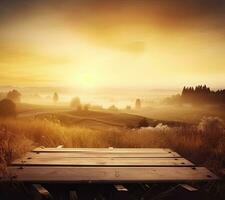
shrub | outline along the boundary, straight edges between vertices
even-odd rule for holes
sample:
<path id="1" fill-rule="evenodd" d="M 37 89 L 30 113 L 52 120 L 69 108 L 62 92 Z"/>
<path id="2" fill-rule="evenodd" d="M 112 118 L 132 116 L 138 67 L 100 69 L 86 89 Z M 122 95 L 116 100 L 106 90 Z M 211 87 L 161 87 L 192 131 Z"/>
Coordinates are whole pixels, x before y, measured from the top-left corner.
<path id="1" fill-rule="evenodd" d="M 79 97 L 75 97 L 77 98 L 73 98 L 70 104 L 71 107 L 76 110 L 82 110 L 82 106 L 81 101 Z"/>
<path id="2" fill-rule="evenodd" d="M 22 94 L 21 96 L 21 93 L 16 90 L 11 90 L 13 91 L 9 91 L 7 95 L 7 98 L 15 102 L 20 102 Z"/>
<path id="3" fill-rule="evenodd" d="M 138 128 L 144 127 L 148 127 L 149 125 L 149 124 L 146 118 L 144 118 L 140 120 L 138 124 Z"/>
<path id="4" fill-rule="evenodd" d="M 16 115 L 16 105 L 12 100 L 8 99 L 4 99 L 0 101 L 0 117 L 15 117 Z"/>
<path id="5" fill-rule="evenodd" d="M 205 145 L 206 143 L 208 147 L 210 147 L 215 148 L 221 141 L 224 138 L 225 134 L 225 125 L 222 119 L 221 119 L 217 117 L 203 117 L 200 122 L 198 126 L 198 130 L 199 130 L 201 134 L 202 132 L 202 136 L 205 141 Z"/>

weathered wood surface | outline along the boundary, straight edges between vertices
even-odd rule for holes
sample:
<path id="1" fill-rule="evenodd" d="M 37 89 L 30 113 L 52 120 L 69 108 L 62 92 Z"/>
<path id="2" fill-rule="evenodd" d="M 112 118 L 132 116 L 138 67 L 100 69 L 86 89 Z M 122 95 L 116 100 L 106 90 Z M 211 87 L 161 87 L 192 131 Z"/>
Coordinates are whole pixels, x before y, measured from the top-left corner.
<path id="1" fill-rule="evenodd" d="M 120 157 L 114 158 L 104 158 L 100 157 L 96 158 L 84 158 L 64 157 L 60 156 L 56 157 L 47 156 L 41 157 L 29 157 L 24 159 L 20 159 L 13 162 L 12 165 L 29 165 L 29 166 L 33 165 L 46 166 L 162 166 L 160 167 L 167 166 L 193 166 L 193 164 L 189 161 L 183 158 L 131 158 L 133 157 L 127 158 L 118 158 Z"/>
<path id="2" fill-rule="evenodd" d="M 52 153 L 59 152 L 82 152 L 103 153 L 101 152 L 110 153 L 116 153 L 114 152 L 121 153 L 170 153 L 174 152 L 170 149 L 166 148 L 42 148 L 41 147 L 34 149 L 33 152 L 54 152 Z"/>
<path id="3" fill-rule="evenodd" d="M 33 151 L 26 154 L 23 158 L 16 160 L 8 167 L 9 177 L 10 180 L 39 183 L 46 182 L 56 182 L 79 183 L 96 182 L 100 183 L 105 182 L 163 182 L 177 182 L 206 181 L 215 180 L 218 178 L 204 167 L 194 167 L 194 164 L 183 158 L 178 154 L 170 149 L 148 148 L 76 148 L 38 148 Z"/>
<path id="4" fill-rule="evenodd" d="M 181 156 L 175 152 L 167 153 L 121 153 L 113 152 L 109 153 L 101 152 L 96 153 L 96 152 L 54 152 L 56 153 L 50 152 L 43 152 L 39 153 L 31 152 L 32 153 L 27 153 L 23 158 L 23 159 L 36 158 L 50 158 L 48 157 L 55 158 L 59 158 L 63 157 L 68 158 L 100 158 L 98 157 L 105 158 L 181 158 Z"/>
<path id="5" fill-rule="evenodd" d="M 110 182 L 110 183 L 115 182 L 150 182 L 181 182 L 200 181 L 204 181 L 217 180 L 216 176 L 204 167 L 195 167 L 197 168 L 189 167 L 22 167 L 9 167 L 8 172 L 11 176 L 14 181 L 33 182 L 50 182 L 73 183 Z"/>

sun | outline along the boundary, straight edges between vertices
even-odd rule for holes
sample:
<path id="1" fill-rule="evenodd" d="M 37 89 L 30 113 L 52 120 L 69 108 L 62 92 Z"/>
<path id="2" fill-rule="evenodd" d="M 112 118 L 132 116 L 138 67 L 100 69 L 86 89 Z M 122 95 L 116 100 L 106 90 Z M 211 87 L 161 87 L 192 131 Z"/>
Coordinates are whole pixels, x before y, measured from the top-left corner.
<path id="1" fill-rule="evenodd" d="M 96 74 L 85 72 L 87 73 L 83 72 L 85 73 L 77 74 L 75 79 L 74 81 L 76 85 L 80 88 L 87 89 L 92 89 L 98 86 L 98 82 L 96 76 Z"/>

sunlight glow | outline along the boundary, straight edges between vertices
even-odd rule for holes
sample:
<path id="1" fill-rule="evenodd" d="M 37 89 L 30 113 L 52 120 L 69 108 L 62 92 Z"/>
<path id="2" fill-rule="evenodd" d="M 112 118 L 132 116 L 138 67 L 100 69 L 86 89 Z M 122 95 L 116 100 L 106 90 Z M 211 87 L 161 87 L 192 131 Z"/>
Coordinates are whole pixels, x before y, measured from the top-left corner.
<path id="1" fill-rule="evenodd" d="M 7 45 L 1 48 L 6 49 L 0 53 L 1 62 L 0 66 L 6 68 L 1 74 L 1 84 L 14 84 L 23 86 L 32 85 L 44 85 L 71 86 L 83 88 L 128 87 L 143 87 L 156 88 L 165 87 L 174 88 L 181 87 L 187 83 L 191 85 L 199 81 L 215 87 L 219 87 L 224 84 L 223 76 L 220 76 L 221 72 L 225 70 L 225 60 L 222 59 L 225 52 L 225 48 L 218 37 L 209 31 L 208 35 L 197 32 L 180 31 L 176 33 L 164 30 L 163 32 L 153 26 L 141 25 L 125 25 L 103 30 L 101 28 L 77 24 L 76 29 L 56 15 L 52 16 L 34 16 L 24 21 L 19 19 L 5 25 L 5 28 L 1 30 L 2 40 L 7 41 Z M 211 47 L 215 49 L 214 52 Z"/>

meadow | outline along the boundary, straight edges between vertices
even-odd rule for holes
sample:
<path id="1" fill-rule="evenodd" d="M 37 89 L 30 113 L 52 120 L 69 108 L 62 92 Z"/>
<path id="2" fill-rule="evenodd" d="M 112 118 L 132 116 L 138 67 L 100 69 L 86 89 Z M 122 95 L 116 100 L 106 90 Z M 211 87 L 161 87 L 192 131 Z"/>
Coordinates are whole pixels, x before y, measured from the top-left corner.
<path id="1" fill-rule="evenodd" d="M 38 146 L 53 147 L 60 145 L 64 145 L 64 147 L 150 147 L 171 148 L 190 160 L 197 164 L 206 166 L 218 174 L 225 165 L 225 135 L 224 131 L 225 127 L 223 120 L 216 117 L 203 117 L 198 124 L 186 126 L 172 127 L 160 123 L 153 127 L 130 128 L 125 126 L 115 126 L 111 124 L 102 124 L 102 121 L 94 121 L 95 125 L 89 122 L 67 125 L 55 117 L 44 116 L 40 117 L 35 117 L 11 119 L 0 119 L 0 141 L 1 169 L 4 170 L 6 165 L 16 158 L 20 157 L 28 151 Z M 118 118 L 122 114 L 117 114 Z M 103 116 L 100 112 L 99 116 Z M 114 114 L 115 119 L 116 114 Z"/>

